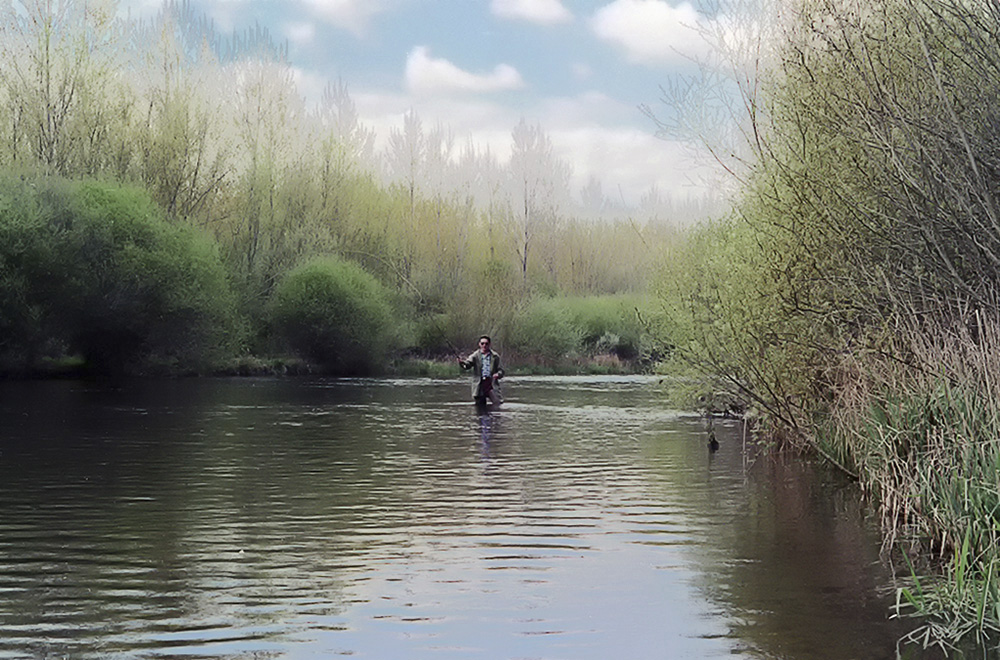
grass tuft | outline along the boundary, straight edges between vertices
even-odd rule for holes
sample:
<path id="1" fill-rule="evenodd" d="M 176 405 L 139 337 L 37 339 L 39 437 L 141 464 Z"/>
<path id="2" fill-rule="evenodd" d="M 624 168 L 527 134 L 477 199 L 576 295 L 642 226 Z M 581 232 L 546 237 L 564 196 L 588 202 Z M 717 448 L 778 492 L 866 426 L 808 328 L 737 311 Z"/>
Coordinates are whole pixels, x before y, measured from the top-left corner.
<path id="1" fill-rule="evenodd" d="M 841 396 L 834 406 L 827 441 L 857 471 L 863 487 L 882 503 L 883 523 L 890 540 L 918 540 L 927 552 L 919 571 L 911 561 L 909 582 L 897 591 L 897 614 L 923 618 L 923 624 L 906 639 L 920 645 L 956 649 L 968 642 L 987 644 L 1000 640 L 1000 584 L 997 576 L 1000 560 L 1000 400 L 996 397 L 1000 372 L 1000 322 L 987 323 L 977 314 L 975 319 L 961 319 L 948 328 L 914 324 L 898 336 L 899 344 L 883 354 L 906 355 L 907 360 L 888 360 L 875 356 L 843 366 Z"/>

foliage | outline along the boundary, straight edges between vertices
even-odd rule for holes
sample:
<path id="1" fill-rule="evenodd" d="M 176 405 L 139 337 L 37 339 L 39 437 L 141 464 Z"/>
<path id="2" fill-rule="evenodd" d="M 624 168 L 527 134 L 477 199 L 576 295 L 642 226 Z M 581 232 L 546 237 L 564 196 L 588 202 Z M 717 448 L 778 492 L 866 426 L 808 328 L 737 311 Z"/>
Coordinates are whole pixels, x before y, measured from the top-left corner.
<path id="1" fill-rule="evenodd" d="M 886 528 L 901 537 L 929 539 L 933 549 L 945 559 L 943 575 L 918 575 L 914 567 L 914 584 L 900 589 L 900 613 L 924 617 L 924 624 L 911 636 L 915 640 L 947 646 L 960 645 L 967 636 L 981 643 L 1000 633 L 1000 599 L 996 579 L 1000 533 L 1000 496 L 997 478 L 1000 462 L 1000 405 L 996 396 L 1000 366 L 995 349 L 1000 336 L 997 320 L 987 321 L 980 315 L 950 327 L 901 327 L 891 342 L 889 355 L 905 351 L 917 357 L 922 369 L 887 359 L 848 360 L 841 372 L 844 377 L 823 444 L 857 471 L 863 487 L 882 500 Z"/>
<path id="2" fill-rule="evenodd" d="M 651 315 L 650 301 L 645 296 L 633 295 L 563 296 L 551 297 L 537 296 L 514 319 L 510 345 L 517 355 L 541 359 L 547 365 L 564 367 L 573 362 L 580 362 L 593 371 L 619 372 L 623 370 L 634 369 L 654 359 L 650 354 L 652 340 L 647 322 Z"/>
<path id="3" fill-rule="evenodd" d="M 152 368 L 194 369 L 206 367 L 233 346 L 235 327 L 228 285 L 214 246 L 190 229 L 167 224 L 147 194 L 134 189 L 91 182 L 74 184 L 58 179 L 7 179 L 0 188 L 0 231 L 3 235 L 0 260 L 6 324 L 5 362 L 11 369 L 35 369 L 39 358 L 54 352 L 80 353 L 94 370 L 114 372 L 146 371 Z"/>
<path id="4" fill-rule="evenodd" d="M 406 114 L 401 129 L 392 128 L 384 151 L 375 152 L 375 133 L 364 125 L 343 83 L 329 85 L 317 106 L 306 106 L 284 50 L 259 30 L 223 39 L 184 3 L 168 2 L 152 20 L 130 21 L 115 16 L 112 3 L 14 1 L 0 10 L 0 119 L 5 127 L 0 168 L 35 168 L 68 178 L 99 177 L 145 188 L 170 220 L 210 231 L 218 243 L 242 316 L 251 323 L 253 349 L 267 349 L 266 328 L 259 325 L 276 282 L 294 266 L 318 255 L 335 254 L 356 262 L 391 288 L 404 291 L 416 321 L 444 313 L 456 323 L 455 338 L 487 328 L 502 336 L 525 297 L 540 290 L 559 295 L 615 294 L 642 290 L 658 246 L 671 240 L 665 200 L 648 206 L 657 223 L 587 219 L 570 198 L 568 167 L 541 126 L 521 122 L 511 130 L 512 159 L 501 163 L 491 151 L 470 143 L 459 147 L 447 126 L 426 127 L 414 111 Z M 471 305 L 487 288 L 500 286 L 499 306 L 485 316 Z M 586 197 L 594 205 L 626 211 L 609 204 L 594 181 Z"/>
<path id="5" fill-rule="evenodd" d="M 582 334 L 580 327 L 574 325 L 567 311 L 548 298 L 535 298 L 516 319 L 507 345 L 508 349 L 522 355 L 536 356 L 548 362 L 556 362 L 574 354 L 581 348 Z"/>
<path id="6" fill-rule="evenodd" d="M 62 233 L 53 226 L 50 210 L 31 187 L 19 179 L 6 178 L 0 181 L 0 365 L 6 370 L 23 370 L 33 366 L 48 351 L 61 349 L 51 344 L 62 339 L 56 333 L 53 311 L 59 301 L 60 284 L 47 270 L 61 261 L 58 247 L 51 238 Z"/>
<path id="7" fill-rule="evenodd" d="M 581 350 L 590 355 L 611 354 L 625 360 L 634 360 L 639 357 L 643 347 L 645 331 L 642 317 L 649 305 L 645 298 L 637 295 L 615 296 L 574 296 L 552 299 L 551 304 L 564 312 L 570 323 L 580 334 Z"/>
<path id="8" fill-rule="evenodd" d="M 67 323 L 73 328 L 70 345 L 95 364 L 112 365 L 140 358 L 169 365 L 200 365 L 225 346 L 235 328 L 228 285 L 214 246 L 189 228 L 169 225 L 161 217 L 159 210 L 145 193 L 133 189 L 90 183 L 79 184 L 73 203 L 74 223 L 68 248 L 80 258 L 80 270 L 73 274 L 76 306 L 70 305 Z"/>
<path id="9" fill-rule="evenodd" d="M 79 350 L 111 369 L 150 369 L 152 360 L 175 365 L 209 361 L 208 346 L 222 346 L 221 337 L 233 337 L 264 359 L 276 346 L 268 316 L 275 288 L 295 266 L 327 254 L 351 261 L 394 291 L 392 339 L 377 338 L 403 351 L 439 355 L 486 331 L 502 344 L 542 314 L 535 310 L 522 319 L 533 296 L 611 297 L 643 291 L 659 249 L 676 238 L 670 202 L 652 190 L 641 207 L 654 221 L 594 217 L 570 198 L 570 171 L 541 125 L 520 122 L 510 133 L 512 158 L 504 163 L 489 149 L 470 143 L 459 146 L 447 126 L 427 127 L 411 110 L 380 152 L 342 83 L 329 85 L 317 106 L 306 106 L 285 51 L 260 29 L 224 38 L 184 3 L 167 2 L 155 17 L 137 22 L 115 15 L 113 2 L 18 0 L 0 7 L 0 142 L 0 168 L 9 172 L 38 171 L 70 181 L 114 181 L 123 184 L 112 200 L 96 193 L 54 192 L 81 233 L 50 234 L 44 221 L 27 212 L 36 201 L 16 203 L 20 219 L 8 213 L 2 283 L 0 354 L 9 369 Z M 195 333 L 176 330 L 184 317 L 174 297 L 128 282 L 157 267 L 172 274 L 165 248 L 172 240 L 194 277 L 219 255 L 232 292 L 214 296 L 218 309 L 205 317 L 187 314 Z M 626 359 L 643 350 L 632 327 L 613 323 L 610 308 L 588 320 L 582 302 L 570 322 L 588 326 L 585 345 L 562 341 L 569 352 L 609 352 Z M 65 292 L 34 272 L 56 261 L 69 269 L 77 257 L 58 261 L 63 239 L 79 243 L 65 249 L 100 260 L 106 252 L 124 255 L 65 276 L 90 308 L 61 305 Z M 189 227 L 191 239 L 176 238 L 124 218 L 104 227 L 90 216 L 115 213 L 163 217 L 180 235 Z M 607 200 L 596 180 L 583 195 L 590 206 L 626 216 L 631 211 Z M 126 189 L 147 191 L 156 209 L 125 201 Z M 161 330 L 139 307 L 156 310 L 161 301 L 170 311 Z M 126 312 L 133 326 L 107 327 L 97 318 Z M 159 333 L 192 340 L 191 349 L 169 348 Z M 205 326 L 210 315 L 225 317 L 212 332 Z M 204 231 L 215 243 L 195 247 Z M 139 256 L 137 245 L 149 246 L 152 256 Z M 71 323 L 81 330 L 70 338 L 65 330 Z M 182 286 L 171 274 L 163 287 Z M 65 309 L 58 320 L 47 309 Z M 209 304 L 195 295 L 195 307 Z"/>
<path id="10" fill-rule="evenodd" d="M 826 410 L 837 381 L 835 356 L 881 340 L 891 319 L 913 315 L 954 315 L 966 304 L 982 309 L 999 279 L 994 276 L 1000 245 L 994 245 L 991 175 L 997 144 L 990 96 L 1000 85 L 1000 79 L 981 75 L 995 69 L 995 52 L 982 46 L 996 30 L 997 19 L 990 11 L 950 0 L 887 0 L 876 3 L 804 0 L 777 19 L 776 39 L 764 47 L 757 60 L 767 65 L 744 91 L 752 128 L 748 133 L 755 156 L 734 215 L 698 235 L 691 244 L 696 278 L 678 276 L 688 284 L 668 300 L 677 310 L 691 358 L 728 381 L 730 387 L 761 405 L 795 437 L 805 441 L 814 416 Z"/>
<path id="11" fill-rule="evenodd" d="M 923 577 L 912 572 L 912 584 L 897 590 L 896 610 L 899 614 L 923 618 L 925 623 L 904 637 L 902 641 L 927 647 L 935 646 L 960 658 L 964 649 L 972 645 L 973 656 L 976 647 L 990 647 L 1000 632 L 1000 611 L 996 608 L 1000 599 L 1000 588 L 997 583 L 997 557 L 991 553 L 974 554 L 967 535 L 965 541 L 955 548 L 942 576 Z"/>
<path id="12" fill-rule="evenodd" d="M 958 0 L 799 0 L 776 15 L 759 49 L 740 59 L 760 65 L 742 88 L 748 153 L 742 191 L 732 215 L 696 232 L 665 270 L 659 294 L 673 321 L 663 334 L 676 348 L 675 353 L 707 374 L 713 390 L 723 389 L 761 409 L 771 430 L 840 464 L 880 499 L 889 535 L 913 533 L 955 553 L 948 584 L 962 604 L 943 598 L 925 598 L 955 630 L 987 632 L 996 624 L 970 612 L 994 612 L 997 485 L 995 366 L 991 357 L 998 345 L 996 304 L 1000 294 L 1000 226 L 995 195 L 1000 169 L 1000 117 L 994 100 L 1000 88 L 1000 56 L 993 45 L 1000 34 L 1000 16 L 995 7 Z"/>
<path id="13" fill-rule="evenodd" d="M 299 355 L 334 373 L 343 374 L 356 374 L 378 369 L 386 359 L 387 343 L 393 318 L 384 288 L 376 279 L 354 264 L 331 256 L 311 261 L 289 272 L 276 287 L 271 305 L 271 317 L 279 333 Z"/>

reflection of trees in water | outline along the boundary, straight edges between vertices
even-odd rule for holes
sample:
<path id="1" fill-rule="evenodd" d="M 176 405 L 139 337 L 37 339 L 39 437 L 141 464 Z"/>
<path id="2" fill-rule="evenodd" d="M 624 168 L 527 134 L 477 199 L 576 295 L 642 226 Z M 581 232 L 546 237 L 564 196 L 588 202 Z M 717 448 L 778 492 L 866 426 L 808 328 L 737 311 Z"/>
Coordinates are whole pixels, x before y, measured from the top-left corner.
<path id="1" fill-rule="evenodd" d="M 702 593 L 725 614 L 733 638 L 752 657 L 876 660 L 895 657 L 895 642 L 906 632 L 905 622 L 890 621 L 892 601 L 890 569 L 880 561 L 877 519 L 870 519 L 855 484 L 810 463 L 802 456 L 772 453 L 770 448 L 757 446 L 749 436 L 745 454 L 742 423 L 735 420 L 689 420 L 681 420 L 684 434 L 651 438 L 644 443 L 643 460 L 652 477 L 649 482 L 657 500 L 678 503 L 667 508 L 684 511 L 697 533 L 690 559 L 701 568 L 696 574 Z M 708 446 L 710 431 L 714 431 L 720 446 L 714 453 Z"/>
<path id="2" fill-rule="evenodd" d="M 706 567 L 707 592 L 739 622 L 733 632 L 770 657 L 828 659 L 895 657 L 895 641 L 908 629 L 903 622 L 890 621 L 889 568 L 880 561 L 876 522 L 870 518 L 856 485 L 798 456 L 787 453 L 763 453 L 748 465 L 745 491 L 713 492 L 712 499 L 727 509 L 728 524 L 718 528 L 720 546 L 711 555 L 712 564 Z M 739 440 L 727 440 L 737 454 Z M 738 494 L 736 501 L 720 502 L 722 498 Z"/>
<path id="3" fill-rule="evenodd" d="M 10 442 L 22 442 L 21 453 L 8 443 L 0 468 L 0 507 L 22 532 L 6 536 L 0 550 L 0 587 L 18 585 L 0 600 L 0 618 L 8 625 L 94 628 L 105 633 L 63 640 L 55 633 L 38 642 L 37 655 L 92 653 L 94 644 L 109 654 L 118 645 L 141 642 L 148 629 L 132 627 L 127 641 L 115 638 L 122 622 L 140 620 L 155 626 L 158 636 L 189 630 L 192 623 L 249 630 L 293 617 L 303 593 L 313 593 L 334 604 L 345 585 L 334 565 L 357 553 L 360 542 L 338 537 L 339 525 L 314 525 L 340 505 L 351 511 L 350 498 L 333 478 L 319 492 L 307 473 L 320 456 L 334 465 L 327 477 L 347 465 L 362 472 L 365 467 L 309 442 L 274 445 L 272 413 L 265 413 L 266 400 L 275 393 L 250 386 L 218 390 L 206 382 L 127 383 L 121 389 L 61 382 L 35 385 L 34 396 L 18 399 L 18 415 L 25 421 L 15 430 L 9 423 Z"/>
<path id="4" fill-rule="evenodd" d="M 658 521 L 643 531 L 660 534 L 661 514 L 669 515 L 671 531 L 698 540 L 684 573 L 703 576 L 702 589 L 730 621 L 741 621 L 732 637 L 755 647 L 761 656 L 788 658 L 891 658 L 885 631 L 886 603 L 876 596 L 882 570 L 853 486 L 817 475 L 797 457 L 762 457 L 745 469 L 738 423 L 722 420 L 714 426 L 721 448 L 710 454 L 705 423 L 656 416 L 639 388 L 610 393 L 594 386 L 570 392 L 563 381 L 519 389 L 531 403 L 478 415 L 469 402 L 452 408 L 467 383 L 450 386 L 249 380 L 160 383 L 130 392 L 72 395 L 54 384 L 44 396 L 14 402 L 0 396 L 0 414 L 28 411 L 34 421 L 17 431 L 24 445 L 65 434 L 39 462 L 36 443 L 14 459 L 17 443 L 0 446 L 0 526 L 14 518 L 23 530 L 0 543 L 0 587 L 4 586 L 4 567 L 28 557 L 38 575 L 16 579 L 35 588 L 0 599 L 0 618 L 33 626 L 61 617 L 85 617 L 99 633 L 64 650 L 71 656 L 88 644 L 104 643 L 117 624 L 138 620 L 164 634 L 199 620 L 230 628 L 283 630 L 303 615 L 298 608 L 310 600 L 309 617 L 338 617 L 374 587 L 357 583 L 402 557 L 440 553 L 448 535 L 489 530 L 504 515 L 522 525 L 525 506 L 545 516 L 531 522 L 586 536 L 603 531 L 611 511 L 630 513 L 637 505 L 643 516 L 630 517 L 629 530 L 650 514 Z M 151 631 L 137 626 L 121 644 L 148 642 Z M 83 604 L 75 615 L 58 603 Z"/>

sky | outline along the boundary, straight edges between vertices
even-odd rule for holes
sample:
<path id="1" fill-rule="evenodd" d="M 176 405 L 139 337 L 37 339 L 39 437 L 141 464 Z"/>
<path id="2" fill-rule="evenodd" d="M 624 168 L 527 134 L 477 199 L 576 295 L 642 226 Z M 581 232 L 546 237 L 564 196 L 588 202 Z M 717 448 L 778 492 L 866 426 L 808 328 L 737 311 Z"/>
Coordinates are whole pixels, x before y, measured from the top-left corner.
<path id="1" fill-rule="evenodd" d="M 692 70 L 691 58 L 702 55 L 706 47 L 694 28 L 706 20 L 687 2 L 669 0 L 189 0 L 193 9 L 209 17 L 219 32 L 241 31 L 257 25 L 267 28 L 274 40 L 286 43 L 301 95 L 316 102 L 329 81 L 344 82 L 365 124 L 374 129 L 382 146 L 407 111 L 414 110 L 427 129 L 440 124 L 452 133 L 459 146 L 469 141 L 490 149 L 503 161 L 509 156 L 512 129 L 521 120 L 540 125 L 551 140 L 556 153 L 573 167 L 572 192 L 576 195 L 592 176 L 601 181 L 606 196 L 632 206 L 652 187 L 674 197 L 700 196 L 710 188 L 707 160 L 694 157 L 683 143 L 655 137 L 656 124 L 638 108 L 642 103 L 667 113 L 660 88 L 679 72 Z M 135 15 L 152 14 L 160 8 L 161 0 L 123 0 L 119 6 Z"/>

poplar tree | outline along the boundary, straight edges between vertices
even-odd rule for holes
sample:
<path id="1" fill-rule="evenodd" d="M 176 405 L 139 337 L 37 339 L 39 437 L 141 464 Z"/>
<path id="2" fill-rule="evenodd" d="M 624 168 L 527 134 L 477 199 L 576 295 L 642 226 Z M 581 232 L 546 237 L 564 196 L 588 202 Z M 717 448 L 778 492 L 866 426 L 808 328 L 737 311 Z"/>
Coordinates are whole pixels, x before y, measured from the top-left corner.
<path id="1" fill-rule="evenodd" d="M 511 202 L 519 236 L 517 251 L 523 283 L 527 286 L 530 255 L 545 230 L 552 227 L 556 221 L 560 206 L 568 195 L 569 166 L 555 155 L 551 140 L 539 124 L 530 124 L 523 118 L 512 130 L 512 153 L 510 163 Z"/>

